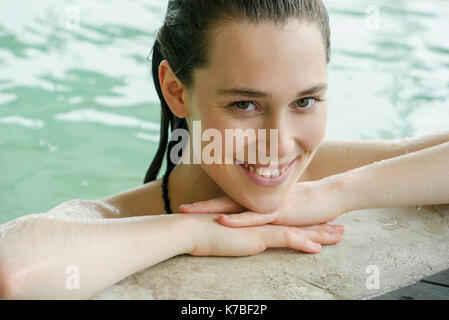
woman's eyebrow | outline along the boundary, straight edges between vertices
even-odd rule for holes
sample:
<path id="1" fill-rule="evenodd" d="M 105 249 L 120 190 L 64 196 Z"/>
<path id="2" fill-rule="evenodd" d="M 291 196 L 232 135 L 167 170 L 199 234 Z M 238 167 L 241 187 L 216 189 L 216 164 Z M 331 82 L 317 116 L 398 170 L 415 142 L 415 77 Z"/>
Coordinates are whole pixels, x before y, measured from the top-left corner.
<path id="1" fill-rule="evenodd" d="M 252 89 L 240 87 L 236 87 L 228 89 L 218 89 L 216 94 L 223 95 L 235 95 L 248 97 L 255 98 L 264 98 L 271 97 L 271 94 L 266 92 L 258 91 Z M 300 91 L 297 95 L 297 97 L 300 97 L 308 95 L 314 94 L 324 89 L 327 89 L 327 83 L 319 83 L 307 89 Z"/>

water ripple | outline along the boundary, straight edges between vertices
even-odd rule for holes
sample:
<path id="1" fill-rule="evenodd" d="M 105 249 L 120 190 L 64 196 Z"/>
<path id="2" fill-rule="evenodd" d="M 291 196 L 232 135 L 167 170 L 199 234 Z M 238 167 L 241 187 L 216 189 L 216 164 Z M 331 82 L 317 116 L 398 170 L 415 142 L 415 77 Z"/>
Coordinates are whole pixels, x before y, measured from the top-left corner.
<path id="1" fill-rule="evenodd" d="M 31 119 L 27 118 L 17 115 L 11 115 L 13 116 L 8 116 L 0 118 L 0 123 L 5 124 L 14 124 L 29 128 L 36 129 L 42 129 L 45 125 L 43 121 L 38 119 Z"/>
<path id="2" fill-rule="evenodd" d="M 132 127 L 139 128 L 147 130 L 159 131 L 160 127 L 159 124 L 141 120 L 137 118 L 129 116 L 125 116 L 114 113 L 108 112 L 103 112 L 93 109 L 81 109 L 79 110 L 75 110 L 65 113 L 56 114 L 54 117 L 57 120 L 73 122 L 86 122 L 102 124 L 104 125 L 118 127 Z"/>

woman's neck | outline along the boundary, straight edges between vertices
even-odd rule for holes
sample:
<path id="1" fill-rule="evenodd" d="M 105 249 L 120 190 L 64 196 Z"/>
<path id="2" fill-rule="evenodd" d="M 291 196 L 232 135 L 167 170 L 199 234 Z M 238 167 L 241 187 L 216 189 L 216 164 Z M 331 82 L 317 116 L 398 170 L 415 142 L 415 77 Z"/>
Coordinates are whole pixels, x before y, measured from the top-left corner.
<path id="1" fill-rule="evenodd" d="M 178 213 L 181 204 L 187 204 L 210 199 L 223 195 L 224 193 L 221 189 L 209 176 L 199 164 L 187 164 L 179 163 L 172 171 L 169 177 L 168 186 L 168 190 L 171 208 L 174 213 Z"/>

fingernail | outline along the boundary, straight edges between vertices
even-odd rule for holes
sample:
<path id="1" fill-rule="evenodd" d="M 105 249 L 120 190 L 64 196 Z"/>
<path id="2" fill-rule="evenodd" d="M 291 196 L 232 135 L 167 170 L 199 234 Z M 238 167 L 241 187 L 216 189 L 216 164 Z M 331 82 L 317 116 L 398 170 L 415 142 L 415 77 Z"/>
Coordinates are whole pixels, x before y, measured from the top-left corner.
<path id="1" fill-rule="evenodd" d="M 342 233 L 344 231 L 343 227 L 337 226 L 333 226 L 332 228 L 334 232 Z"/>
<path id="2" fill-rule="evenodd" d="M 179 207 L 185 208 L 183 209 L 188 209 L 194 206 L 191 204 L 183 204 Z"/>
<path id="3" fill-rule="evenodd" d="M 321 244 L 317 243 L 312 243 L 313 248 L 317 250 L 321 249 Z"/>
<path id="4" fill-rule="evenodd" d="M 319 250 L 321 248 L 321 244 L 317 243 L 314 242 L 309 239 L 307 239 L 307 242 L 309 242 L 309 245 L 313 248 L 311 249 Z"/>
<path id="5" fill-rule="evenodd" d="M 335 240 L 336 239 L 340 237 L 342 235 L 338 232 L 334 233 L 333 232 L 332 236 Z"/>

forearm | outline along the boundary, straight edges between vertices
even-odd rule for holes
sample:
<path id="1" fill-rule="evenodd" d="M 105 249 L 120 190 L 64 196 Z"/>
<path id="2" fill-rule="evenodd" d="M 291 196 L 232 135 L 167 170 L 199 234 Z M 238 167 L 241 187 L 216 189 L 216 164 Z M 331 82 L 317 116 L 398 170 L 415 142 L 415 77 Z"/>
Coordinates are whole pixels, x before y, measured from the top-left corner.
<path id="1" fill-rule="evenodd" d="M 367 208 L 403 206 L 449 203 L 449 141 L 432 147 L 368 165 L 337 175 L 326 178 L 332 184 L 342 186 L 339 190 L 339 196 L 344 202 L 344 207 L 349 211 Z"/>
<path id="2" fill-rule="evenodd" d="M 0 241 L 1 264 L 3 275 L 7 275 L 6 297 L 14 299 L 32 298 L 47 299 L 85 299 L 138 271 L 177 255 L 190 252 L 194 246 L 193 239 L 188 233 L 190 229 L 182 224 L 188 220 L 180 215 L 138 217 L 114 219 L 89 219 L 53 218 L 42 215 L 33 215 L 14 227 L 14 223 L 8 224 L 13 227 L 8 230 L 7 225 L 2 225 L 4 235 Z M 74 269 L 79 270 L 79 288 L 72 288 L 66 284 Z"/>
<path id="3" fill-rule="evenodd" d="M 414 152 L 440 144 L 444 143 L 449 141 L 449 131 L 446 130 L 422 136 L 401 139 L 387 140 L 352 140 L 348 141 L 330 140 L 323 141 L 322 145 L 320 146 L 305 173 L 304 177 L 299 181 L 317 180 L 367 165 L 376 161 L 384 160 Z"/>

